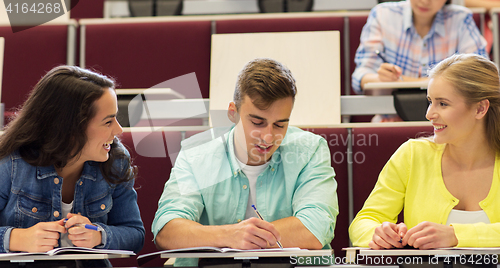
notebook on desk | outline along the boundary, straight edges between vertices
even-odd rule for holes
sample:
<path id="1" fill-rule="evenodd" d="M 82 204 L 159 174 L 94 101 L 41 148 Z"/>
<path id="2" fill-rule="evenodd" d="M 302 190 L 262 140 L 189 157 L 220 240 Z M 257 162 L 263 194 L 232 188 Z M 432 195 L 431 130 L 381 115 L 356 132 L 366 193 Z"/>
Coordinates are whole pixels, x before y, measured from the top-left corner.
<path id="1" fill-rule="evenodd" d="M 51 256 L 65 254 L 82 254 L 80 253 L 89 254 L 108 254 L 127 255 L 131 256 L 136 255 L 133 251 L 123 250 L 98 249 L 91 248 L 75 247 L 61 247 L 45 252 L 40 252 L 34 253 L 26 252 L 4 253 L 0 253 L 0 259 L 15 257 L 20 256 L 33 256 L 42 255 Z"/>
<path id="2" fill-rule="evenodd" d="M 258 253 L 269 252 L 292 252 L 301 251 L 307 249 L 293 248 L 282 248 L 284 249 L 276 248 L 263 249 L 247 250 L 228 248 L 208 247 L 189 247 L 191 248 L 186 248 L 167 250 L 160 251 L 142 255 L 138 256 L 138 259 L 145 258 L 151 256 L 164 254 L 171 253 L 211 253 L 209 252 L 218 253 L 227 253 L 248 252 Z"/>

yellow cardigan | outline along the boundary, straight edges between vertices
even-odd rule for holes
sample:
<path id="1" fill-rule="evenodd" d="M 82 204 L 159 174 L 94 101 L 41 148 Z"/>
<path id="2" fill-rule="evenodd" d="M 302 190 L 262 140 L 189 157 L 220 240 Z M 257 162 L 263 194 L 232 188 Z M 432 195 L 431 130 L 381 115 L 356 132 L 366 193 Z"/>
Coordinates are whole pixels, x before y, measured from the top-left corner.
<path id="1" fill-rule="evenodd" d="M 424 139 L 406 141 L 393 155 L 383 169 L 373 190 L 362 208 L 349 227 L 350 238 L 354 246 L 367 247 L 372 238 L 375 228 L 383 222 L 391 222 L 396 223 L 398 215 L 404 207 L 404 221 L 409 229 L 424 221 L 446 224 L 449 214 L 459 201 L 447 190 L 442 177 L 441 169 L 442 155 L 445 145 L 440 145 Z M 499 167 L 500 157 L 498 153 L 495 160 L 494 175 L 490 191 L 485 199 L 479 202 L 480 207 L 484 210 L 492 224 L 479 223 L 475 224 L 452 224 L 459 242 L 457 247 L 500 247 L 500 194 L 498 190 L 500 181 Z"/>

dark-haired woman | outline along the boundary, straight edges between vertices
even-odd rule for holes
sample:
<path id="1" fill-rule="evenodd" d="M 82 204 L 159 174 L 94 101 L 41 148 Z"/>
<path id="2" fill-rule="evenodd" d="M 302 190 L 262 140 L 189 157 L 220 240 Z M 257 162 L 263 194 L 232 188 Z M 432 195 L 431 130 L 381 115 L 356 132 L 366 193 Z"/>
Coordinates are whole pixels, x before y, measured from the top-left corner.
<path id="1" fill-rule="evenodd" d="M 116 118 L 117 102 L 113 81 L 105 76 L 73 66 L 59 66 L 48 72 L 37 84 L 16 117 L 7 127 L 0 140 L 0 252 L 24 251 L 29 252 L 44 252 L 60 246 L 75 246 L 93 248 L 132 250 L 137 253 L 143 246 L 145 232 L 137 204 L 137 195 L 133 187 L 136 170 L 127 151 L 116 136 L 122 133 L 122 129 Z M 99 227 L 99 231 L 86 229 L 78 224 L 91 224 Z"/>

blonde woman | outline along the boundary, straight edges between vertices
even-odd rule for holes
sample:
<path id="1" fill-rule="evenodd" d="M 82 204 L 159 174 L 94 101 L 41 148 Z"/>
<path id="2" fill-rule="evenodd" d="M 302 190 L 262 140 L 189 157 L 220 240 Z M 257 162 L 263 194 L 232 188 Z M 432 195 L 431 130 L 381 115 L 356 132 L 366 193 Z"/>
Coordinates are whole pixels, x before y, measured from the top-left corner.
<path id="1" fill-rule="evenodd" d="M 446 247 L 500 247 L 500 153 L 500 80 L 498 70 L 495 64 L 481 56 L 470 54 L 462 54 L 449 57 L 438 64 L 430 71 L 428 93 L 429 106 L 426 116 L 434 125 L 434 135 L 430 138 L 409 140 L 398 149 L 384 167 L 372 192 L 350 226 L 349 233 L 354 246 L 370 247 L 374 249 L 400 248 L 407 245 L 422 249 Z M 404 207 L 404 223 L 396 224 L 398 215 Z"/>

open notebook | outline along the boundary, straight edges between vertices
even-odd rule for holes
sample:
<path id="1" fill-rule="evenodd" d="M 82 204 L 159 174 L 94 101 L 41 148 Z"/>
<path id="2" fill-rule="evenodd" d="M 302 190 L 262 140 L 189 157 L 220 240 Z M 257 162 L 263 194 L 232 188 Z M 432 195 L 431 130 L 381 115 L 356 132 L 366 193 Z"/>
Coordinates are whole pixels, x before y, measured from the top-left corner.
<path id="1" fill-rule="evenodd" d="M 107 254 L 130 255 L 135 255 L 134 251 L 122 250 L 96 249 L 92 248 L 74 247 L 60 247 L 46 252 L 34 253 L 25 252 L 9 253 L 0 253 L 0 258 L 8 258 L 14 256 L 24 256 L 45 255 L 52 256 L 60 254 L 79 254 L 83 253 L 88 254 Z"/>
<path id="2" fill-rule="evenodd" d="M 157 255 L 169 253 L 204 253 L 213 252 L 217 253 L 240 252 L 278 252 L 289 251 L 291 252 L 296 251 L 305 250 L 307 249 L 293 248 L 282 248 L 284 249 L 276 248 L 261 249 L 249 250 L 245 250 L 229 248 L 207 247 L 190 247 L 192 248 L 187 248 L 167 250 L 160 251 L 142 255 L 138 256 L 138 259 L 144 258 Z"/>

